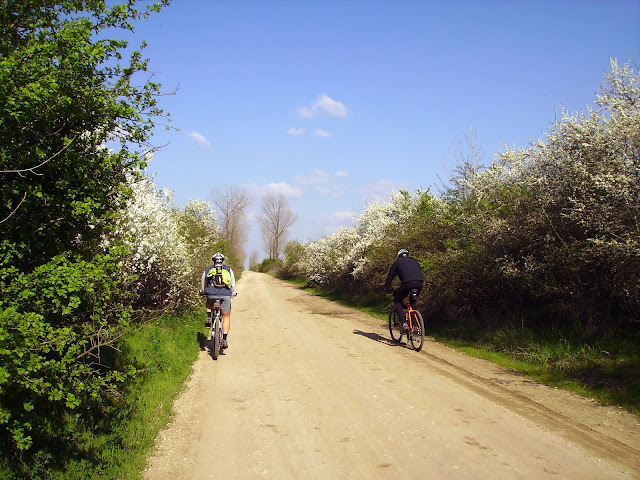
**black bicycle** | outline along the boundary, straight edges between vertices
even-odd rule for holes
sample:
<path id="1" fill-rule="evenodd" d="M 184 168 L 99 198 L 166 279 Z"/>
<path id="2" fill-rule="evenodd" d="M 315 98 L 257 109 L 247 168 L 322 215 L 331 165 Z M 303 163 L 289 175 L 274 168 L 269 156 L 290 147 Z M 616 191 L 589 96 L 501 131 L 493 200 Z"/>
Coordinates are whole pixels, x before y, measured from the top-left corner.
<path id="1" fill-rule="evenodd" d="M 404 315 L 404 319 L 401 321 L 392 303 L 389 313 L 389 328 L 390 334 L 393 340 L 400 343 L 403 335 L 406 334 L 407 338 L 407 348 L 410 344 L 414 350 L 418 352 L 422 349 L 424 342 L 424 322 L 420 312 L 412 308 L 410 303 L 403 302 Z M 419 290 L 411 290 L 408 297 L 417 296 Z M 405 321 L 407 325 L 407 329 L 402 328 Z"/>
<path id="2" fill-rule="evenodd" d="M 214 302 L 211 326 L 208 337 L 211 341 L 212 345 L 209 352 L 215 361 L 218 357 L 222 352 L 221 342 L 222 336 L 221 307 L 222 298 L 215 298 Z"/>

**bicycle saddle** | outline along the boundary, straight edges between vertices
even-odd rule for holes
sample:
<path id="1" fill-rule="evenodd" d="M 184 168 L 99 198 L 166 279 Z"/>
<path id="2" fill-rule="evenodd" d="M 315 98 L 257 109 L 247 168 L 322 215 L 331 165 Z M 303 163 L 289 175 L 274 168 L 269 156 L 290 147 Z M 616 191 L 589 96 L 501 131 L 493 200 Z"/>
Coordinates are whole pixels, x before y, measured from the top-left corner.
<path id="1" fill-rule="evenodd" d="M 409 299 L 411 303 L 415 303 L 417 301 L 418 293 L 419 293 L 418 289 L 412 289 L 409 293 Z"/>

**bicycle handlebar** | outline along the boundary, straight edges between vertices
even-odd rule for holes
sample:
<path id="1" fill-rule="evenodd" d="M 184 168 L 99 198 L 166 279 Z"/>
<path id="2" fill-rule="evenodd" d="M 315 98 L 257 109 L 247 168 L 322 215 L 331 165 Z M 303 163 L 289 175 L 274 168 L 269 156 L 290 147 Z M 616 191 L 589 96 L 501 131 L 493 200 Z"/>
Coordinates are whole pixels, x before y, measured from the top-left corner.
<path id="1" fill-rule="evenodd" d="M 199 295 L 202 296 L 207 296 L 208 294 L 204 291 L 199 291 Z M 227 296 L 233 297 L 236 297 L 238 294 L 238 292 L 234 292 L 233 294 Z M 221 295 L 218 297 L 222 297 L 227 295 Z"/>

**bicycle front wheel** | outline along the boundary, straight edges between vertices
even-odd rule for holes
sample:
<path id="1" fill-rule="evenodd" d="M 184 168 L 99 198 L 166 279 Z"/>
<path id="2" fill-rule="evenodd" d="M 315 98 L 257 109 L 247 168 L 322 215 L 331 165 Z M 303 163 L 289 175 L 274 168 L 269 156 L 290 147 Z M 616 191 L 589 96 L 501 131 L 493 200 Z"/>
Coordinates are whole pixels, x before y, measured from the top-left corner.
<path id="1" fill-rule="evenodd" d="M 415 311 L 410 312 L 411 318 L 411 329 L 408 335 L 410 343 L 415 351 L 419 351 L 422 349 L 424 342 L 424 324 L 423 319 L 419 311 L 413 310 Z"/>
<path id="2" fill-rule="evenodd" d="M 403 333 L 402 327 L 402 323 L 395 310 L 392 306 L 389 312 L 389 317 L 388 315 L 389 323 L 389 329 L 391 337 L 395 342 L 400 342 L 402 338 Z"/>
<path id="3" fill-rule="evenodd" d="M 211 336 L 213 347 L 211 353 L 213 359 L 217 360 L 220 352 L 221 333 L 220 322 L 220 318 L 217 314 L 212 323 L 212 331 Z"/>

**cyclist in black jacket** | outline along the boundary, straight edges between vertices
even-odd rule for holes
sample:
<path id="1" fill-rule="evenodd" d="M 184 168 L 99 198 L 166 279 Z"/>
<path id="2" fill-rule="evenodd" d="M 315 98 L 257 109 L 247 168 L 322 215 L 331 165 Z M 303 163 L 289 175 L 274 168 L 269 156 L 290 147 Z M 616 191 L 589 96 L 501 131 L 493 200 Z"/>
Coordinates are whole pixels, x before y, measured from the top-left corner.
<path id="1" fill-rule="evenodd" d="M 405 249 L 398 250 L 397 259 L 390 268 L 384 287 L 385 291 L 389 292 L 392 291 L 391 286 L 393 280 L 397 275 L 401 283 L 400 287 L 394 291 L 394 307 L 400 319 L 405 319 L 402 306 L 402 302 L 412 289 L 417 289 L 419 294 L 423 287 L 423 275 L 418 260 L 409 256 L 409 252 Z M 413 308 L 416 308 L 417 295 L 412 295 L 409 299 Z"/>

